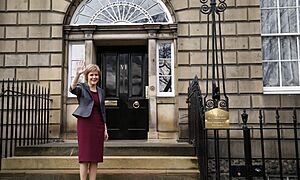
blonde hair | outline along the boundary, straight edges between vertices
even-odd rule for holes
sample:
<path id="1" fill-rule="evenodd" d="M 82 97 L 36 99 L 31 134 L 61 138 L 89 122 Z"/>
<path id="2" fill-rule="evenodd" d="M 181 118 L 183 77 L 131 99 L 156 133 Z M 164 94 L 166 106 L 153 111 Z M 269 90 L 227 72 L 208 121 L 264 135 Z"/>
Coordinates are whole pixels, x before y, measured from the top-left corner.
<path id="1" fill-rule="evenodd" d="M 86 66 L 84 73 L 85 81 L 88 82 L 88 75 L 90 72 L 97 71 L 100 79 L 101 72 L 99 66 L 95 64 L 90 64 Z"/>

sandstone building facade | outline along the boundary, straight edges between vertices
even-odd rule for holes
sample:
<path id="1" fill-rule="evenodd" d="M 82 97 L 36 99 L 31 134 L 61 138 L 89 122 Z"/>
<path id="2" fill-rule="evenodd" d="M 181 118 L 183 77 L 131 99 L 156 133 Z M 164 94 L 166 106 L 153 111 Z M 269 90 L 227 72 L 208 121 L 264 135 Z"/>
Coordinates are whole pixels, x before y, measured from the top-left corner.
<path id="1" fill-rule="evenodd" d="M 186 139 L 188 130 L 186 97 L 189 82 L 196 74 L 200 79 L 201 87 L 205 93 L 206 71 L 206 59 L 207 25 L 206 16 L 200 12 L 201 2 L 197 0 L 54 0 L 0 0 L 0 78 L 33 81 L 50 88 L 51 97 L 53 101 L 51 112 L 51 138 L 76 138 L 76 120 L 71 114 L 77 106 L 76 98 L 72 97 L 68 92 L 68 87 L 72 78 L 72 71 L 77 61 L 83 59 L 88 63 L 97 63 L 102 69 L 102 86 L 109 90 L 107 98 L 107 106 L 111 114 L 107 121 L 115 122 L 109 126 L 113 130 L 125 128 L 125 134 L 131 139 L 135 139 L 135 135 L 147 139 Z M 289 18 L 294 16 L 294 12 L 300 11 L 298 1 L 288 1 L 284 4 L 278 4 L 274 1 L 254 0 L 226 0 L 227 8 L 225 12 L 221 14 L 226 85 L 226 90 L 229 98 L 230 120 L 233 125 L 241 123 L 241 109 L 246 108 L 250 113 L 250 123 L 257 123 L 258 108 L 269 109 L 299 107 L 299 95 L 300 90 L 299 75 L 299 41 L 298 37 L 300 30 L 299 18 Z M 127 114 L 133 114 L 139 118 L 132 123 L 137 125 L 142 118 L 142 130 L 147 136 L 138 134 L 128 135 L 130 118 Z M 123 99 L 129 106 L 122 108 L 120 98 L 125 95 Z M 113 59 L 120 56 L 133 58 L 122 61 Z M 296 23 L 296 27 L 287 27 L 283 22 Z M 132 111 L 135 107 L 143 112 L 139 114 Z M 124 113 L 128 119 L 122 124 L 122 118 Z M 146 17 L 138 18 L 141 13 Z M 153 15 L 151 10 L 152 6 L 155 10 Z M 131 49 L 141 49 L 136 52 Z M 130 20 L 135 15 L 136 19 Z M 287 109 L 286 114 L 291 112 Z M 281 116 L 286 117 L 284 112 Z"/>

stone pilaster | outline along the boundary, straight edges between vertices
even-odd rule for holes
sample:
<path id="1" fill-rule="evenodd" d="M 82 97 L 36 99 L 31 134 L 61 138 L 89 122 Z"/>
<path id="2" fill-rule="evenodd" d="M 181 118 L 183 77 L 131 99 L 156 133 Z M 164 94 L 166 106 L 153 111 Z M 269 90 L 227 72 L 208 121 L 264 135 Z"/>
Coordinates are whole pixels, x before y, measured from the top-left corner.
<path id="1" fill-rule="evenodd" d="M 148 138 L 151 139 L 156 139 L 158 138 L 157 121 L 157 104 L 156 93 L 157 89 L 156 68 L 156 61 L 157 63 L 156 56 L 156 44 L 155 33 L 149 33 L 150 38 L 148 40 L 148 58 L 149 62 L 148 63 L 149 83 L 148 87 L 149 107 L 149 129 Z"/>

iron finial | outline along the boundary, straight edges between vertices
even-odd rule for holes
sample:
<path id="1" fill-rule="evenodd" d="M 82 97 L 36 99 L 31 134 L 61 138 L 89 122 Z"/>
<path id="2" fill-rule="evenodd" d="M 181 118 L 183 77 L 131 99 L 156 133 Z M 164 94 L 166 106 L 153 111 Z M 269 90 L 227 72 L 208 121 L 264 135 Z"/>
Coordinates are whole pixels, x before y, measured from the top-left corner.
<path id="1" fill-rule="evenodd" d="M 242 114 L 241 115 L 243 123 L 243 126 L 247 126 L 248 116 L 248 114 L 247 114 L 245 109 L 244 109 Z"/>

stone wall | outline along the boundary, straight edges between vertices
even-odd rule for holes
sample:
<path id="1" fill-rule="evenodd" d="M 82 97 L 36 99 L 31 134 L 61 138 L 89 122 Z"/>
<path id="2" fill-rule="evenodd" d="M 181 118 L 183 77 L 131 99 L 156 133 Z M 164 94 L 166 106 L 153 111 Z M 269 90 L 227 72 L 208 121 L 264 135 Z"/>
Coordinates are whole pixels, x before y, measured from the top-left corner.
<path id="1" fill-rule="evenodd" d="M 260 29 L 260 0 L 226 0 L 228 7 L 221 15 L 224 55 L 226 86 L 226 92 L 229 98 L 230 117 L 230 121 L 233 125 L 241 123 L 241 119 L 242 107 L 250 111 L 249 120 L 252 124 L 258 122 L 258 113 L 257 109 L 262 108 L 266 109 L 299 107 L 300 103 L 300 96 L 296 95 L 267 95 L 263 94 L 263 81 L 261 44 Z M 178 23 L 178 82 L 179 102 L 179 112 L 180 138 L 187 138 L 187 105 L 185 101 L 187 97 L 187 89 L 190 81 L 195 75 L 199 76 L 202 93 L 206 93 L 206 61 L 207 57 L 206 53 L 207 45 L 207 15 L 203 14 L 199 11 L 201 4 L 199 0 L 171 0 L 172 4 L 175 10 Z M 211 86 L 208 91 L 211 92 Z"/>
<path id="2" fill-rule="evenodd" d="M 54 100 L 52 105 L 51 118 L 51 137 L 56 138 L 60 136 L 61 112 L 61 106 L 63 87 L 64 89 L 62 72 L 64 48 L 63 45 L 63 36 L 62 32 L 65 13 L 71 1 L 65 0 L 0 0 L 0 78 L 3 79 L 14 78 L 18 80 L 33 81 L 37 81 L 42 85 L 46 87 L 50 87 L 51 98 Z"/>

